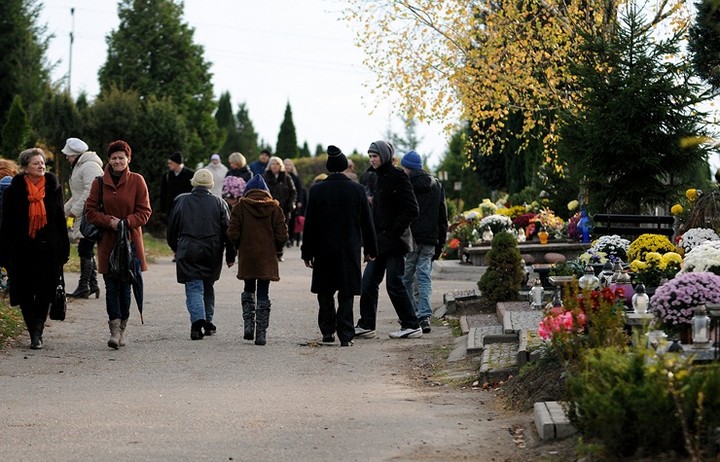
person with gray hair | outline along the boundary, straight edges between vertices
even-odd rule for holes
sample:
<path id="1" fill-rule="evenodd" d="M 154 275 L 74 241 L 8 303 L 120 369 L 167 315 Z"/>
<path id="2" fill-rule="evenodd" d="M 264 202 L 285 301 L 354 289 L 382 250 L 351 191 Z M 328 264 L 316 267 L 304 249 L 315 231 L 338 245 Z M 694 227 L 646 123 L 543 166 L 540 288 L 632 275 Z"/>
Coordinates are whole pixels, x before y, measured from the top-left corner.
<path id="1" fill-rule="evenodd" d="M 186 306 L 190 316 L 191 326 L 191 340 L 198 340 L 214 334 L 218 328 L 213 324 L 215 300 L 214 283 L 220 278 L 224 251 L 228 268 L 233 267 L 235 260 L 235 250 L 226 234 L 229 222 L 229 209 L 227 203 L 210 192 L 214 185 L 213 173 L 206 169 L 200 169 L 195 172 L 191 182 L 193 188 L 191 192 L 182 194 L 175 199 L 168 222 L 167 235 L 167 243 L 176 254 L 176 270 L 177 282 L 185 285 Z"/>
<path id="2" fill-rule="evenodd" d="M 360 304 L 360 318 L 355 329 L 355 338 L 375 338 L 375 333 L 378 304 L 379 286 L 385 276 L 387 292 L 400 321 L 401 330 L 389 333 L 390 337 L 396 339 L 417 338 L 423 335 L 418 319 L 402 280 L 405 266 L 405 256 L 410 250 L 410 224 L 418 217 L 419 209 L 413 190 L 407 175 L 393 165 L 394 148 L 390 143 L 380 140 L 370 144 L 368 151 L 370 162 L 369 170 L 375 173 L 377 179 L 372 204 L 373 220 L 377 236 L 378 254 L 376 260 L 368 262 L 363 274 Z"/>
<path id="3" fill-rule="evenodd" d="M 3 219 L 0 225 L 0 265 L 8 270 L 10 306 L 19 305 L 31 340 L 30 349 L 42 349 L 44 327 L 64 265 L 69 260 L 70 246 L 63 206 L 63 195 L 62 188 L 54 174 L 46 171 L 46 155 L 42 149 L 33 148 L 21 151 L 18 161 L 21 172 L 13 177 L 10 184 L 3 193 L 2 212 Z"/>

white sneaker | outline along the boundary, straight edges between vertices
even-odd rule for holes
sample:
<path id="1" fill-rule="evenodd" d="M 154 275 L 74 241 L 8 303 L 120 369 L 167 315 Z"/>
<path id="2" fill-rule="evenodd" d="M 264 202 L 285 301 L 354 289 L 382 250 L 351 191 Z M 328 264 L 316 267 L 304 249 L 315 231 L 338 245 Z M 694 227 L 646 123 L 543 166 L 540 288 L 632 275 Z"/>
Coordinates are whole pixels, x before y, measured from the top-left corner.
<path id="1" fill-rule="evenodd" d="M 376 334 L 375 335 L 375 330 L 365 329 L 361 327 L 357 326 L 355 328 L 354 338 L 361 338 L 370 339 L 375 338 Z"/>
<path id="2" fill-rule="evenodd" d="M 403 328 L 400 330 L 389 334 L 390 338 L 398 339 L 411 338 L 420 338 L 423 334 L 422 329 L 418 327 L 419 328 Z"/>

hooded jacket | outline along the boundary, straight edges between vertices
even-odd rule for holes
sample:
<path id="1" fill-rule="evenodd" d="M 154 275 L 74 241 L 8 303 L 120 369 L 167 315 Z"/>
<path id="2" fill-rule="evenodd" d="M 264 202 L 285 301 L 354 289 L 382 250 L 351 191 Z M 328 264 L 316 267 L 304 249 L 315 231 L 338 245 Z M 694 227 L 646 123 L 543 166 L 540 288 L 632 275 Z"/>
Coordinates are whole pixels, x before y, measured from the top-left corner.
<path id="1" fill-rule="evenodd" d="M 82 238 L 79 228 L 80 224 L 80 218 L 82 215 L 86 200 L 89 195 L 92 184 L 96 177 L 103 175 L 103 163 L 99 156 L 93 151 L 87 151 L 79 156 L 72 168 L 69 184 L 71 196 L 64 204 L 64 212 L 66 216 L 72 215 L 77 218 L 74 222 L 72 233 L 72 238 L 77 239 Z"/>
<path id="2" fill-rule="evenodd" d="M 273 199 L 268 191 L 260 189 L 249 189 L 232 209 L 227 235 L 237 250 L 238 264 L 237 278 L 242 280 L 251 279 L 259 279 L 275 281 L 279 280 L 277 253 L 282 251 L 288 236 L 288 231 L 285 221 L 285 216 L 277 200 Z"/>
<path id="3" fill-rule="evenodd" d="M 446 237 L 448 222 L 444 191 L 440 182 L 423 170 L 411 170 L 408 175 L 420 210 L 418 218 L 412 223 L 411 228 L 414 241 L 421 245 L 432 245 L 436 247 L 436 255 L 442 250 Z"/>

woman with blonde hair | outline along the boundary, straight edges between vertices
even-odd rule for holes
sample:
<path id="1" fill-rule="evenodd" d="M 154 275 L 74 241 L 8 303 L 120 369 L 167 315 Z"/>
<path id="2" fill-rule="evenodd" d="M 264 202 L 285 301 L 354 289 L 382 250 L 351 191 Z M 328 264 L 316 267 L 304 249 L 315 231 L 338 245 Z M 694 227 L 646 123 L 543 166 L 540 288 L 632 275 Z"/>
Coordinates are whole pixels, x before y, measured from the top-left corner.
<path id="1" fill-rule="evenodd" d="M 253 175 L 252 171 L 249 170 L 245 157 L 239 152 L 234 152 L 229 155 L 228 160 L 230 168 L 226 174 L 226 177 L 230 177 L 230 176 L 242 178 L 245 183 L 249 182 Z"/>
<path id="2" fill-rule="evenodd" d="M 31 339 L 30 349 L 42 349 L 44 327 L 63 267 L 69 258 L 70 247 L 63 207 L 63 197 L 62 188 L 54 174 L 46 171 L 46 155 L 42 149 L 32 148 L 20 152 L 18 163 L 22 171 L 13 177 L 10 185 L 3 194 L 2 214 L 4 218 L 0 226 L 0 265 L 8 270 L 10 303 L 13 307 L 19 305 Z"/>
<path id="3" fill-rule="evenodd" d="M 285 218 L 285 222 L 288 228 L 297 199 L 297 193 L 292 178 L 285 170 L 284 164 L 282 159 L 276 156 L 271 156 L 269 162 L 263 177 L 268 187 L 273 199 L 278 201 L 283 211 Z M 278 261 L 283 261 L 283 251 L 281 250 L 277 254 Z"/>

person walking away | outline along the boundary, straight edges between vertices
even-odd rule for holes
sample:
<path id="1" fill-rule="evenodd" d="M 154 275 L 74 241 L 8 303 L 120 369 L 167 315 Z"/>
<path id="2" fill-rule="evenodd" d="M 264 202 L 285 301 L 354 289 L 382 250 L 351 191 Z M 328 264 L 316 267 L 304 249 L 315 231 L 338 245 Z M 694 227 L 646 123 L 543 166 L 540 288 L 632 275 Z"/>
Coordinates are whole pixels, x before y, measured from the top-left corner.
<path id="1" fill-rule="evenodd" d="M 319 306 L 318 324 L 325 343 L 334 343 L 336 331 L 342 346 L 350 346 L 354 337 L 353 300 L 355 295 L 360 295 L 362 274 L 361 269 L 361 246 L 366 261 L 373 261 L 377 253 L 376 237 L 369 205 L 363 187 L 342 173 L 347 167 L 347 157 L 335 146 L 329 145 L 326 167 L 330 174 L 327 179 L 312 187 L 306 212 L 305 233 L 300 255 L 307 267 L 312 269 L 311 292 L 316 294 Z M 336 312 L 334 295 L 337 291 L 339 297 Z"/>
<path id="2" fill-rule="evenodd" d="M 86 214 L 87 220 L 102 230 L 102 236 L 98 244 L 98 270 L 103 276 L 110 337 L 107 343 L 108 347 L 116 349 L 127 344 L 127 326 L 130 312 L 131 296 L 131 283 L 117 279 L 109 274 L 109 263 L 111 252 L 117 242 L 117 232 L 120 221 L 124 220 L 129 231 L 134 258 L 139 261 L 140 271 L 147 271 L 145 255 L 142 228 L 148 221 L 152 213 L 147 186 L 143 177 L 139 174 L 131 172 L 129 165 L 132 159 L 132 149 L 124 140 L 116 140 L 109 144 L 107 151 L 108 161 L 102 179 L 102 185 L 94 181 L 86 203 Z M 99 187 L 103 187 L 103 210 L 99 209 Z"/>
<path id="3" fill-rule="evenodd" d="M 194 172 L 193 170 L 185 166 L 183 156 L 181 152 L 177 151 L 171 154 L 167 161 L 167 170 L 163 176 L 161 181 L 160 204 L 160 211 L 166 224 L 175 198 L 181 194 L 190 192 L 192 188 L 191 182 Z"/>
<path id="4" fill-rule="evenodd" d="M 283 164 L 286 172 L 291 178 L 295 187 L 296 193 L 296 201 L 288 223 L 289 233 L 290 238 L 286 246 L 291 248 L 294 243 L 300 247 L 301 237 L 303 230 L 295 224 L 304 219 L 305 211 L 305 205 L 307 201 L 307 194 L 300 178 L 295 169 L 294 162 L 290 159 L 284 159 Z M 299 220 L 298 217 L 304 217 Z"/>
<path id="5" fill-rule="evenodd" d="M 246 184 L 252 177 L 254 172 L 250 171 L 245 158 L 242 154 L 238 152 L 234 152 L 229 155 L 228 160 L 230 168 L 226 174 L 226 177 L 230 176 L 242 178 Z"/>
<path id="6" fill-rule="evenodd" d="M 404 172 L 393 165 L 394 148 L 390 143 L 381 140 L 371 143 L 369 148 L 370 168 L 377 177 L 372 203 L 372 211 L 378 246 L 378 255 L 376 259 L 367 263 L 363 274 L 360 303 L 360 318 L 355 330 L 355 338 L 374 338 L 375 334 L 378 304 L 379 286 L 385 276 L 387 292 L 400 321 L 401 329 L 388 335 L 392 338 L 417 338 L 422 336 L 422 331 L 402 280 L 405 266 L 404 256 L 410 249 L 409 225 L 417 218 L 419 210 L 409 179 Z"/>
<path id="7" fill-rule="evenodd" d="M 80 259 L 80 275 L 77 288 L 67 296 L 75 298 L 88 298 L 92 295 L 99 299 L 100 292 L 97 280 L 97 265 L 94 254 L 95 242 L 84 238 L 80 231 L 80 223 L 86 200 L 89 194 L 93 182 L 103 174 L 103 162 L 95 152 L 89 151 L 88 145 L 79 138 L 68 138 L 65 145 L 61 151 L 66 157 L 71 166 L 71 174 L 69 182 L 71 196 L 64 205 L 64 212 L 66 217 L 75 218 L 71 234 L 73 239 L 77 240 L 78 244 L 77 248 Z"/>
<path id="8" fill-rule="evenodd" d="M 228 268 L 233 267 L 235 260 L 234 248 L 227 235 L 229 220 L 229 209 L 226 202 L 210 193 L 214 181 L 212 173 L 206 169 L 198 169 L 192 179 L 193 191 L 177 196 L 169 218 L 166 238 L 169 246 L 176 254 L 176 268 L 177 282 L 185 285 L 186 306 L 190 316 L 191 326 L 190 336 L 192 340 L 198 340 L 214 334 L 217 329 L 213 322 L 215 301 L 214 284 L 220 277 L 224 252 Z"/>
<path id="9" fill-rule="evenodd" d="M 348 166 L 346 170 L 343 173 L 347 176 L 353 181 L 357 183 L 359 183 L 359 179 L 356 173 L 355 174 L 355 169 L 354 164 L 352 160 L 348 158 Z"/>
<path id="10" fill-rule="evenodd" d="M 269 281 L 280 281 L 277 255 L 281 252 L 288 237 L 284 214 L 277 200 L 273 199 L 262 175 L 256 175 L 248 183 L 243 196 L 232 209 L 228 231 L 228 236 L 237 250 L 238 266 L 237 278 L 244 281 L 244 289 L 241 297 L 244 326 L 244 340 L 255 340 L 255 345 L 265 345 L 271 305 L 269 297 Z"/>
<path id="11" fill-rule="evenodd" d="M 430 304 L 432 289 L 432 262 L 440 257 L 446 237 L 448 224 L 444 190 L 439 180 L 433 177 L 422 168 L 422 161 L 417 152 L 411 150 L 404 155 L 401 161 L 401 166 L 409 178 L 419 207 L 419 216 L 411 225 L 414 247 L 406 256 L 403 281 L 414 310 L 418 317 L 423 333 L 431 332 L 430 318 L 432 314 L 432 308 Z M 415 294 L 415 278 L 417 278 L 418 297 L 416 301 Z"/>
<path id="12" fill-rule="evenodd" d="M 10 306 L 19 306 L 31 340 L 30 349 L 43 349 L 43 337 L 44 327 L 64 265 L 69 260 L 70 246 L 63 206 L 62 188 L 54 174 L 46 171 L 46 156 L 43 150 L 35 147 L 21 152 L 17 161 L 22 172 L 13 177 L 11 183 L 3 193 L 2 210 L 2 222 L 0 226 L 0 265 L 8 270 Z"/>
<path id="13" fill-rule="evenodd" d="M 204 167 L 212 173 L 214 181 L 214 186 L 211 191 L 212 194 L 218 197 L 222 198 L 222 182 L 224 178 L 229 170 L 223 163 L 222 165 L 220 154 L 214 153 L 211 157 L 210 163 Z"/>
<path id="14" fill-rule="evenodd" d="M 273 198 L 277 200 L 284 213 L 286 225 L 289 231 L 291 227 L 290 224 L 293 210 L 297 201 L 297 193 L 292 179 L 285 170 L 283 161 L 278 157 L 274 156 L 270 158 L 267 169 L 263 176 L 266 183 Z M 283 261 L 283 250 L 282 248 L 277 257 L 279 261 Z"/>
<path id="15" fill-rule="evenodd" d="M 249 167 L 253 175 L 263 175 L 267 169 L 267 168 L 271 155 L 270 150 L 264 149 L 260 151 L 258 159 L 250 164 Z"/>

